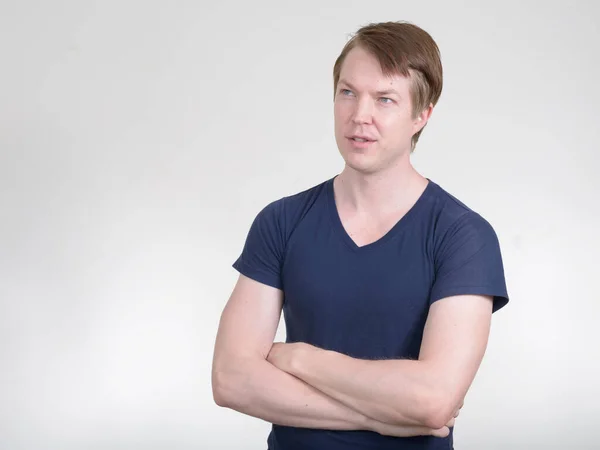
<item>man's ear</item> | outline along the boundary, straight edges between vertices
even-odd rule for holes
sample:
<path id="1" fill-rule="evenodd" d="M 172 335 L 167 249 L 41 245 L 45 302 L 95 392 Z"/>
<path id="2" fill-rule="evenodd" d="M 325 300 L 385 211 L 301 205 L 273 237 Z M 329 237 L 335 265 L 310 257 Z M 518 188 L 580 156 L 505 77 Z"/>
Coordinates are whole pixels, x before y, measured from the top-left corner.
<path id="1" fill-rule="evenodd" d="M 433 105 L 431 102 L 427 108 L 426 108 L 415 118 L 414 123 L 414 133 L 416 133 L 420 131 L 426 124 L 431 116 L 433 112 Z"/>

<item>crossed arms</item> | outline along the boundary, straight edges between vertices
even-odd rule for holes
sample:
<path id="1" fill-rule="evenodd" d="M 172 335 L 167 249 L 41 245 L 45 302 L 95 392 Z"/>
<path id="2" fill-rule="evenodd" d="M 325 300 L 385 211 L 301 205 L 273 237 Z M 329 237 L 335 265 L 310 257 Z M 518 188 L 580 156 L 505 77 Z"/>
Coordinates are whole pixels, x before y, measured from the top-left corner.
<path id="1" fill-rule="evenodd" d="M 388 435 L 401 436 L 432 435 L 442 437 L 446 436 L 481 363 L 487 344 L 492 316 L 492 298 L 487 296 L 467 295 L 450 297 L 433 302 L 426 322 L 419 360 L 395 360 L 371 361 L 355 359 L 342 354 L 317 348 L 305 343 L 273 344 L 280 318 L 283 296 L 281 291 L 241 275 L 222 314 L 216 341 L 212 371 L 213 396 L 217 404 L 278 425 L 336 430 L 369 430 Z"/>

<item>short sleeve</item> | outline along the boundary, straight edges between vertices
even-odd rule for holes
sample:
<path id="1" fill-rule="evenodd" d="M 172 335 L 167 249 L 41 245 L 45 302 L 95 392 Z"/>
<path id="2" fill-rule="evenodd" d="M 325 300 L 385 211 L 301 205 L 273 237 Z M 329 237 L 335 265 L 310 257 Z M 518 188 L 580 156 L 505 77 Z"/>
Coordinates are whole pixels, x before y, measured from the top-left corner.
<path id="1" fill-rule="evenodd" d="M 436 274 L 430 297 L 430 303 L 449 296 L 462 295 L 488 295 L 494 297 L 493 313 L 508 304 L 509 299 L 506 286 L 503 263 L 498 238 L 491 225 L 478 214 L 471 211 L 463 215 L 448 231 L 442 240 L 435 257 Z"/>
<path id="2" fill-rule="evenodd" d="M 243 249 L 239 257 L 233 264 L 233 268 L 242 274 L 264 284 L 277 288 L 282 290 L 281 272 L 285 243 L 284 221 L 282 216 L 283 200 L 279 200 L 270 204 L 260 211 L 254 220 L 247 235 Z"/>

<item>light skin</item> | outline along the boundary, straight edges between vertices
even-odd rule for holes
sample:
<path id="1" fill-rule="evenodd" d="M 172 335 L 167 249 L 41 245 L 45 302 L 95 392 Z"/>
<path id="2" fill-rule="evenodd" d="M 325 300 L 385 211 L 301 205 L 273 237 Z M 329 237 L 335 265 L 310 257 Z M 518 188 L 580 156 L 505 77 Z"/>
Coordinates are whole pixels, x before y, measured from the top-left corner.
<path id="1" fill-rule="evenodd" d="M 444 437 L 449 433 L 448 427 L 431 428 L 425 425 L 398 424 L 379 421 L 368 415 L 345 405 L 305 382 L 272 364 L 266 359 L 272 349 L 278 349 L 273 343 L 280 317 L 284 297 L 281 291 L 240 275 L 221 317 L 215 346 L 212 375 L 213 395 L 217 404 L 278 425 L 335 430 L 369 430 L 385 435 L 401 437 L 424 435 Z M 454 420 L 450 420 L 447 426 L 453 426 Z"/>
<path id="2" fill-rule="evenodd" d="M 339 215 L 346 230 L 358 245 L 365 245 L 383 236 L 411 207 L 426 188 L 427 180 L 416 171 L 410 162 L 411 146 L 411 137 L 425 126 L 433 111 L 433 104 L 415 114 L 410 95 L 410 79 L 399 75 L 388 77 L 383 74 L 377 60 L 370 54 L 359 47 L 350 51 L 342 67 L 335 95 L 334 110 L 335 136 L 339 151 L 345 162 L 344 170 L 334 181 L 334 191 Z M 348 138 L 355 135 L 365 135 L 375 140 L 364 149 L 365 144 L 354 142 Z"/>
<path id="3" fill-rule="evenodd" d="M 360 360 L 338 353 L 317 348 L 305 343 L 273 343 L 283 305 L 283 292 L 240 275 L 222 315 L 215 345 L 212 376 L 214 398 L 218 404 L 279 425 L 337 430 L 369 430 L 392 436 L 431 435 L 441 437 L 447 436 L 479 367 L 486 348 L 491 321 L 492 301 L 490 297 L 469 295 L 451 297 L 433 302 L 426 323 L 419 359 L 372 361 Z M 433 109 L 432 105 L 414 115 L 409 93 L 410 80 L 400 75 L 384 76 L 375 57 L 360 48 L 354 48 L 348 55 L 342 67 L 334 101 L 335 138 L 346 167 L 334 182 L 335 202 L 344 227 L 359 247 L 378 240 L 408 211 L 425 189 L 428 181 L 414 169 L 410 161 L 411 137 L 425 125 Z M 348 138 L 356 135 L 370 138 L 371 143 L 359 142 Z"/>

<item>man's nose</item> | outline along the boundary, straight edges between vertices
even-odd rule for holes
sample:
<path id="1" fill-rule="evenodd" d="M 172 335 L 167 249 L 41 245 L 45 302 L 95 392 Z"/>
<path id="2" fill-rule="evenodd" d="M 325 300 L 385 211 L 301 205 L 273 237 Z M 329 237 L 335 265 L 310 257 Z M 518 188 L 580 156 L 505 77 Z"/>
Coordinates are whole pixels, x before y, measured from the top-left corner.
<path id="1" fill-rule="evenodd" d="M 356 102 L 354 113 L 352 118 L 354 123 L 360 124 L 367 123 L 371 123 L 372 119 L 373 111 L 372 112 L 373 107 L 371 102 L 367 99 Z"/>

